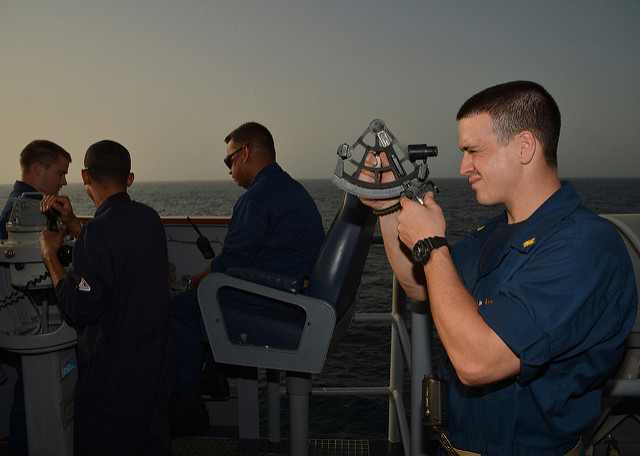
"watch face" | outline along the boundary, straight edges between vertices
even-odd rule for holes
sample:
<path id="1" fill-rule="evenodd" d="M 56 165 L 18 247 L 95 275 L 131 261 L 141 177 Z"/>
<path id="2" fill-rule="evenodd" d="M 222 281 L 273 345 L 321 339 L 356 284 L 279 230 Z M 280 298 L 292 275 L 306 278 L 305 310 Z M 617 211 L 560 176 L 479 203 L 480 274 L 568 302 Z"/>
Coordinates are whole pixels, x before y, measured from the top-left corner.
<path id="1" fill-rule="evenodd" d="M 424 266 L 429 260 L 432 250 L 445 246 L 449 247 L 446 239 L 442 237 L 431 237 L 418 241 L 414 246 L 412 252 L 412 258 L 414 262 Z"/>
<path id="2" fill-rule="evenodd" d="M 412 258 L 414 262 L 421 264 L 425 264 L 428 258 L 429 254 L 426 244 L 423 240 L 419 240 L 415 245 L 412 252 Z"/>

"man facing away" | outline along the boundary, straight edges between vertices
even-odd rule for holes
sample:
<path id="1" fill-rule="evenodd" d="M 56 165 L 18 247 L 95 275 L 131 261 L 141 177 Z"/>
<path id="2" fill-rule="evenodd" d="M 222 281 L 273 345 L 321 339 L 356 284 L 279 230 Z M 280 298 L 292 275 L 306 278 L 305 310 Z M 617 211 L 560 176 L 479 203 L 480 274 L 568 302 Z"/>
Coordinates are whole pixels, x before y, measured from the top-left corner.
<path id="1" fill-rule="evenodd" d="M 202 433 L 208 429 L 209 424 L 207 411 L 200 397 L 201 368 L 203 356 L 203 325 L 197 298 L 197 284 L 207 275 L 213 272 L 223 272 L 232 267 L 248 267 L 300 277 L 309 276 L 316 256 L 324 240 L 324 231 L 320 214 L 314 201 L 302 185 L 290 177 L 276 162 L 276 155 L 273 137 L 266 127 L 251 121 L 238 127 L 225 138 L 227 152 L 224 162 L 236 183 L 247 190 L 235 204 L 221 253 L 212 261 L 211 265 L 191 280 L 189 290 L 172 298 L 171 313 L 174 335 L 179 351 L 179 368 L 171 416 L 173 436 Z M 265 310 L 270 305 L 257 302 L 249 304 L 239 298 L 227 300 L 230 306 L 251 305 L 253 311 Z"/>
<path id="2" fill-rule="evenodd" d="M 73 262 L 68 274 L 56 257 L 67 226 L 79 223 L 73 212 L 68 198 L 63 196 L 46 196 L 41 203 L 41 210 L 45 211 L 54 206 L 61 214 L 59 218 L 65 225 L 55 234 L 46 229 L 40 235 L 41 251 L 55 287 L 62 312 L 77 330 L 78 377 L 74 402 L 74 455 L 167 455 L 171 453 L 168 417 L 168 405 L 175 377 L 176 352 L 172 342 L 169 314 L 168 285 L 168 261 L 165 231 L 159 216 L 152 208 L 131 200 L 126 191 L 134 179 L 129 152 L 121 145 L 112 141 L 101 141 L 89 147 L 85 156 L 82 177 L 86 192 L 96 205 L 96 215 L 81 229 L 73 251 Z"/>
<path id="3" fill-rule="evenodd" d="M 13 207 L 13 199 L 20 196 L 24 193 L 39 193 L 57 195 L 60 189 L 67 184 L 66 177 L 72 157 L 67 151 L 58 145 L 48 140 L 33 140 L 20 153 L 19 161 L 21 169 L 21 178 L 15 182 L 0 215 L 0 240 L 8 239 L 6 225 L 10 218 Z M 26 422 L 23 385 L 20 360 L 18 359 L 10 362 L 16 365 L 18 376 L 14 390 L 14 401 L 11 412 L 10 421 L 10 433 L 8 447 L 11 455 L 27 455 L 27 445 Z M 42 197 L 34 194 L 32 199 L 39 199 Z M 3 365 L 0 361 L 0 373 Z"/>
<path id="4" fill-rule="evenodd" d="M 460 146 L 463 155 L 459 173 L 467 177 L 480 205 L 504 204 L 506 212 L 483 225 L 449 251 L 445 239 L 446 221 L 431 192 L 424 196 L 424 205 L 402 197 L 398 210 L 380 218 L 387 256 L 400 283 L 410 297 L 430 303 L 433 320 L 446 351 L 438 375 L 448 386 L 449 425 L 441 440 L 448 455 L 454 449 L 470 452 L 463 454 L 553 456 L 585 454 L 580 435 L 599 418 L 602 389 L 623 356 L 625 341 L 634 322 L 638 300 L 632 265 L 621 238 L 610 224 L 583 207 L 570 182 L 560 182 L 557 173 L 557 147 L 560 129 L 560 112 L 554 100 L 542 86 L 525 80 L 490 87 L 467 100 L 457 114 Z M 364 200 L 376 210 L 387 209 L 397 201 Z M 361 179 L 370 181 L 372 176 L 362 175 Z M 383 153 L 382 165 L 389 163 Z M 375 167 L 374 156 L 367 159 Z M 388 174 L 382 180 L 394 180 Z"/>

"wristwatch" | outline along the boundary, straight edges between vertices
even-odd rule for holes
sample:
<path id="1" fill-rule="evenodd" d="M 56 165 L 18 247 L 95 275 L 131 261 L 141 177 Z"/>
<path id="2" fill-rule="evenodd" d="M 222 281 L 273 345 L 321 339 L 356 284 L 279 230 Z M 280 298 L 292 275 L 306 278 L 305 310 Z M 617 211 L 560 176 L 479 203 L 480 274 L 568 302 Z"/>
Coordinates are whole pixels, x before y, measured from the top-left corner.
<path id="1" fill-rule="evenodd" d="M 429 261 L 431 253 L 434 250 L 441 247 L 446 246 L 450 249 L 449 245 L 444 237 L 430 237 L 425 239 L 417 241 L 413 248 L 412 253 L 412 260 L 417 264 L 421 265 L 425 265 Z"/>

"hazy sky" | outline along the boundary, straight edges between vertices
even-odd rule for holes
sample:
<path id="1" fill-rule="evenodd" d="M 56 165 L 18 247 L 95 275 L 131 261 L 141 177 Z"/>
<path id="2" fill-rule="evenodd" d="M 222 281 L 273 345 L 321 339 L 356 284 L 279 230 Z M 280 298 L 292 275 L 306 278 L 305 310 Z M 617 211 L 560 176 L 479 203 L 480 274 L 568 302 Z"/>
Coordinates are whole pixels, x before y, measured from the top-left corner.
<path id="1" fill-rule="evenodd" d="M 0 184 L 10 184 L 19 176 L 18 153 L 34 138 L 50 139 L 67 149 L 74 158 L 69 175 L 70 182 L 79 182 L 84 153 L 89 145 L 104 138 L 119 141 L 131 151 L 137 181 L 230 179 L 222 160 L 226 150 L 223 139 L 233 128 L 246 121 L 262 122 L 274 135 L 279 163 L 295 178 L 330 178 L 336 163 L 338 144 L 354 141 L 374 118 L 382 118 L 401 142 L 438 144 L 441 156 L 430 161 L 431 177 L 456 177 L 460 160 L 455 113 L 468 97 L 489 86 L 515 79 L 529 79 L 543 84 L 558 101 L 563 117 L 558 166 L 561 176 L 640 176 L 640 0 L 526 1 L 373 1 L 326 0 L 318 1 L 261 0 L 197 1 L 76 0 L 58 1 L 0 0 L 0 135 L 3 163 L 0 169 Z"/>

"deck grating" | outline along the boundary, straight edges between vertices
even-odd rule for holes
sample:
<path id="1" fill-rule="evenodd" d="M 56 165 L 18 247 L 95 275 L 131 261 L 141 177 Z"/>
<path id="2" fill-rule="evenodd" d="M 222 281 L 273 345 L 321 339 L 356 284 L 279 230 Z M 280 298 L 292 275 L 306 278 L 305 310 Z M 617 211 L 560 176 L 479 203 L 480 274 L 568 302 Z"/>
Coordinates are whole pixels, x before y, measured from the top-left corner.
<path id="1" fill-rule="evenodd" d="M 369 456 L 369 444 L 368 440 L 355 440 L 333 439 L 324 439 L 322 440 L 310 440 L 310 455 L 321 456 Z"/>
<path id="2" fill-rule="evenodd" d="M 241 453 L 237 451 L 238 445 L 238 441 L 234 439 L 226 439 L 203 437 L 182 437 L 172 441 L 172 448 L 173 456 L 207 456 L 211 455 L 222 456 L 242 456 L 249 453 Z M 310 439 L 309 444 L 309 452 L 310 456 L 371 456 L 369 444 L 369 440 L 324 439 Z M 252 456 L 285 456 L 289 453 L 278 452 L 280 453 L 265 452 L 261 451 L 258 453 L 251 453 Z"/>

